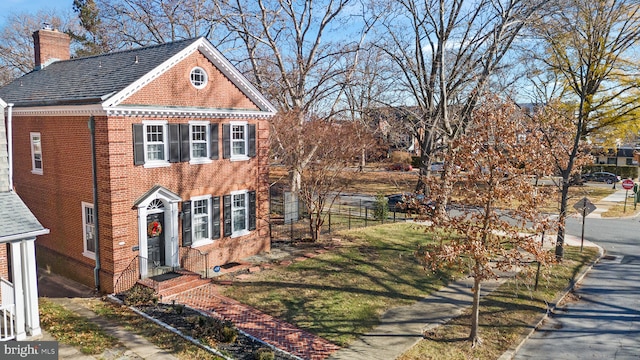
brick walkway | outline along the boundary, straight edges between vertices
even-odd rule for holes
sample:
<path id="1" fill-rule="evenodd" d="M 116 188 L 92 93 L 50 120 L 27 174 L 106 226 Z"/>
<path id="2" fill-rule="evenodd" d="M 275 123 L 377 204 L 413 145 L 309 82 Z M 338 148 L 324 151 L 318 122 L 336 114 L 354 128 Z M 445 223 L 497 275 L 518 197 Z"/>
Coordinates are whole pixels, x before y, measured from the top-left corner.
<path id="1" fill-rule="evenodd" d="M 241 303 L 229 298 L 219 295 L 215 284 L 208 284 L 194 289 L 188 290 L 176 295 L 163 298 L 163 302 L 175 301 L 218 317 L 233 322 L 237 328 L 282 350 L 306 360 L 322 360 L 338 350 L 338 346 L 312 334 Z"/>

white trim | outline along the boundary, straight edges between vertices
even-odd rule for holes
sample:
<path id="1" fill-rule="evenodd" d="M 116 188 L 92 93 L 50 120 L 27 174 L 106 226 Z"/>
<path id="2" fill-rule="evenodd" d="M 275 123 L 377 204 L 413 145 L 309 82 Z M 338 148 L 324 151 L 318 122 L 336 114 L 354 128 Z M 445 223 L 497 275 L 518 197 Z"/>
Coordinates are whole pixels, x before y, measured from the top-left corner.
<path id="1" fill-rule="evenodd" d="M 86 226 L 88 225 L 86 221 L 86 210 L 90 208 L 90 209 L 94 210 L 93 204 L 85 202 L 81 202 L 82 214 L 82 221 L 83 243 L 83 251 L 82 255 L 91 259 L 96 260 L 95 251 L 88 250 L 87 243 L 87 239 L 86 234 L 87 236 Z M 95 236 L 95 211 L 92 212 L 93 219 L 94 233 L 94 238 Z M 95 243 L 95 238 L 94 240 Z"/>
<path id="2" fill-rule="evenodd" d="M 266 112 L 246 110 L 221 109 L 211 108 L 169 107 L 147 106 L 133 106 L 127 105 L 111 107 L 103 106 L 99 104 L 92 105 L 74 105 L 38 107 L 13 107 L 13 114 L 17 116 L 46 116 L 50 117 L 61 116 L 118 116 L 141 117 L 165 117 L 188 118 L 269 118 L 275 115 L 275 112 Z"/>
<path id="3" fill-rule="evenodd" d="M 5 108 L 9 105 L 8 104 L 0 98 L 0 107 Z"/>
<path id="4" fill-rule="evenodd" d="M 30 144 L 31 160 L 32 168 L 31 173 L 39 175 L 43 175 L 43 158 L 42 137 L 40 132 L 30 132 Z M 35 157 L 36 153 L 34 151 L 34 137 L 38 136 L 39 140 L 38 139 L 40 150 L 39 149 L 40 161 L 40 166 L 38 169 L 36 166 L 36 161 Z"/>
<path id="5" fill-rule="evenodd" d="M 249 192 L 248 190 L 239 190 L 230 192 L 231 198 L 231 221 L 232 233 L 230 237 L 233 238 L 243 236 L 248 234 L 251 232 L 248 230 L 249 226 L 249 200 L 248 196 Z M 234 195 L 244 195 L 244 218 L 245 222 L 244 229 L 239 231 L 234 231 L 234 214 L 235 210 L 234 201 Z"/>
<path id="6" fill-rule="evenodd" d="M 143 130 L 144 156 L 144 168 L 149 168 L 166 167 L 170 166 L 169 157 L 169 148 L 168 125 L 168 121 L 164 120 L 142 120 Z M 146 129 L 150 126 L 162 126 L 162 134 L 163 154 L 164 160 L 149 160 L 148 155 L 148 129 Z"/>
<path id="7" fill-rule="evenodd" d="M 149 72 L 144 76 L 109 98 L 102 104 L 106 107 L 113 107 L 118 105 L 133 94 L 169 70 L 177 64 L 195 52 L 199 51 L 212 62 L 215 67 L 220 71 L 250 99 L 261 111 L 275 113 L 276 109 L 263 95 L 259 93 L 255 87 L 207 40 L 201 37 L 172 57 Z"/>
<path id="8" fill-rule="evenodd" d="M 136 205 L 138 209 L 138 246 L 139 256 L 145 259 L 148 259 L 147 246 L 147 215 L 154 211 L 147 211 L 147 207 L 153 200 L 158 199 L 162 201 L 164 205 L 164 223 L 165 245 L 165 265 L 175 267 L 179 266 L 178 241 L 178 203 L 182 200 L 174 194 L 169 192 L 164 187 L 159 187 L 155 191 L 149 194 Z M 144 278 L 148 275 L 148 271 L 146 262 L 140 260 L 140 275 Z"/>
<path id="9" fill-rule="evenodd" d="M 210 156 L 211 139 L 210 138 L 210 126 L 211 126 L 209 121 L 188 121 L 189 129 L 189 152 L 190 157 L 189 164 L 205 164 L 212 163 Z M 192 127 L 194 126 L 205 126 L 205 141 L 206 153 L 204 157 L 193 158 L 193 136 Z"/>
<path id="10" fill-rule="evenodd" d="M 248 155 L 249 147 L 249 139 L 248 122 L 244 121 L 233 121 L 229 122 L 229 126 L 230 124 L 229 133 L 229 144 L 230 148 L 229 150 L 230 158 L 229 156 L 230 161 L 246 161 L 250 159 Z M 240 155 L 234 155 L 233 148 L 234 142 L 241 142 L 233 139 L 233 126 L 243 126 L 243 132 L 244 140 L 243 138 L 244 148 L 244 154 Z"/>
<path id="11" fill-rule="evenodd" d="M 209 81 L 209 77 L 207 72 L 204 68 L 197 66 L 196 66 L 190 70 L 189 77 L 191 83 L 194 88 L 199 89 L 197 90 L 203 89 L 207 86 Z M 203 76 L 203 79 L 201 84 L 195 84 L 192 75 L 197 71 L 201 73 L 199 74 Z"/>
<path id="12" fill-rule="evenodd" d="M 197 247 L 209 244 L 214 242 L 211 237 L 212 227 L 212 212 L 213 208 L 212 203 L 212 195 L 203 195 L 201 196 L 197 196 L 190 198 L 191 204 L 191 231 L 192 243 L 191 247 Z M 199 201 L 202 200 L 207 200 L 207 230 L 208 238 L 199 240 L 195 238 L 195 228 L 194 224 L 196 216 L 194 209 L 195 205 L 195 201 Z"/>
<path id="13" fill-rule="evenodd" d="M 20 240 L 25 239 L 36 237 L 42 235 L 46 235 L 50 233 L 49 229 L 44 228 L 44 229 L 23 233 L 16 234 L 3 237 L 0 237 L 0 243 L 4 243 L 9 242 L 16 240 Z"/>

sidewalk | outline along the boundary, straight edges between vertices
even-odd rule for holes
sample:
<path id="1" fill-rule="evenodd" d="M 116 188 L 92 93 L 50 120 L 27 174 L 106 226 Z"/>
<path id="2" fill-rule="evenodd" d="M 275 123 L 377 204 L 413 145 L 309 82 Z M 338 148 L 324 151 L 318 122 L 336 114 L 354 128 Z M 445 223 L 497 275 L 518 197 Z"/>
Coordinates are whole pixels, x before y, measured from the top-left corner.
<path id="1" fill-rule="evenodd" d="M 151 343 L 143 337 L 126 330 L 119 324 L 104 319 L 85 306 L 86 299 L 93 296 L 93 292 L 90 288 L 57 275 L 48 273 L 42 269 L 38 269 L 39 297 L 45 297 L 54 302 L 100 326 L 106 333 L 118 339 L 124 346 L 123 348 L 111 349 L 104 353 L 93 356 L 83 354 L 75 347 L 59 343 L 59 359 L 88 360 L 100 359 L 121 360 L 157 359 L 162 360 L 177 360 L 177 358 Z M 50 341 L 56 341 L 53 337 L 43 329 L 42 336 L 39 340 Z"/>

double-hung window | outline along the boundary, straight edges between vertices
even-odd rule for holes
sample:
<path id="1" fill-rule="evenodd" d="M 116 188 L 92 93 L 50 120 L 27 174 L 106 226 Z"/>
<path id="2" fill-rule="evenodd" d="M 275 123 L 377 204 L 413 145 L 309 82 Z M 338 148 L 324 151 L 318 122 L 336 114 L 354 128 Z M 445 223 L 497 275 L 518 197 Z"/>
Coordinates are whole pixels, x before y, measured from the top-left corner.
<path id="1" fill-rule="evenodd" d="M 223 200 L 224 204 L 224 235 L 233 237 L 240 236 L 247 234 L 251 231 L 256 229 L 256 191 L 235 191 L 230 194 L 225 196 Z"/>
<path id="2" fill-rule="evenodd" d="M 192 199 L 191 203 L 192 209 L 192 232 L 193 236 L 192 238 L 194 243 L 210 240 L 211 213 L 210 208 L 211 208 L 210 203 L 211 197 L 204 197 L 206 198 Z"/>
<path id="3" fill-rule="evenodd" d="M 155 120 L 150 121 L 145 121 L 141 124 L 134 124 L 134 164 L 139 165 L 144 164 L 145 167 L 152 167 L 169 166 L 169 148 L 170 136 L 167 121 Z"/>
<path id="4" fill-rule="evenodd" d="M 210 195 L 205 195 L 192 198 L 182 203 L 182 246 L 190 246 L 195 247 L 212 243 L 216 239 L 220 239 L 220 197 L 213 197 Z"/>
<path id="5" fill-rule="evenodd" d="M 246 122 L 231 122 L 228 124 L 223 124 L 223 158 L 234 160 L 247 160 L 256 155 L 256 126 L 253 124 L 249 124 Z"/>
<path id="6" fill-rule="evenodd" d="M 96 242 L 95 235 L 95 217 L 94 208 L 93 204 L 82 202 L 82 210 L 83 242 L 83 249 L 84 247 L 83 255 L 90 258 L 95 259 Z"/>
<path id="7" fill-rule="evenodd" d="M 209 122 L 199 122 L 193 121 L 189 123 L 189 138 L 190 160 L 191 163 L 206 163 L 211 162 L 210 150 L 211 148 L 210 141 L 210 127 Z"/>
<path id="8" fill-rule="evenodd" d="M 32 173 L 42 175 L 43 173 L 42 153 L 41 136 L 40 132 L 31 132 L 30 135 L 31 148 L 32 166 Z"/>

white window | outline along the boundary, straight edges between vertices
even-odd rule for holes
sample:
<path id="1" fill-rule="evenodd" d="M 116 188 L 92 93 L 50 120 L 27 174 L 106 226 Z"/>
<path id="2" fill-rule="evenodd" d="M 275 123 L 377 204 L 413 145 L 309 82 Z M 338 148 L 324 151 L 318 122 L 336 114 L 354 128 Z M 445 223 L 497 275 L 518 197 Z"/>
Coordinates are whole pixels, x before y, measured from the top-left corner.
<path id="1" fill-rule="evenodd" d="M 144 141 L 145 163 L 145 167 L 164 166 L 169 166 L 168 157 L 168 140 L 167 121 L 149 121 L 147 122 L 143 122 L 144 128 Z"/>
<path id="2" fill-rule="evenodd" d="M 247 124 L 243 123 L 231 122 L 231 139 L 230 137 L 231 145 L 231 158 L 247 158 Z"/>
<path id="3" fill-rule="evenodd" d="M 239 236 L 248 233 L 248 191 L 242 191 L 238 192 L 231 192 L 231 208 L 232 230 L 232 236 Z"/>
<path id="4" fill-rule="evenodd" d="M 200 89 L 204 88 L 207 84 L 208 80 L 208 77 L 206 72 L 203 68 L 197 67 L 196 67 L 191 70 L 190 76 L 190 80 L 192 84 L 195 88 Z"/>
<path id="5" fill-rule="evenodd" d="M 189 140 L 190 142 L 190 163 L 207 163 L 211 162 L 210 155 L 210 139 L 209 122 L 197 122 L 193 121 L 189 122 L 190 136 Z"/>
<path id="6" fill-rule="evenodd" d="M 192 236 L 193 246 L 197 246 L 211 241 L 211 199 L 210 195 L 205 197 L 191 198 L 192 210 Z"/>
<path id="7" fill-rule="evenodd" d="M 84 248 L 83 255 L 92 259 L 95 259 L 95 251 L 96 247 L 95 234 L 95 217 L 94 208 L 93 204 L 82 202 L 82 211 L 83 237 L 83 246 Z"/>
<path id="8" fill-rule="evenodd" d="M 30 135 L 31 148 L 32 164 L 32 173 L 42 175 L 43 173 L 42 153 L 41 136 L 39 132 L 31 132 Z"/>

